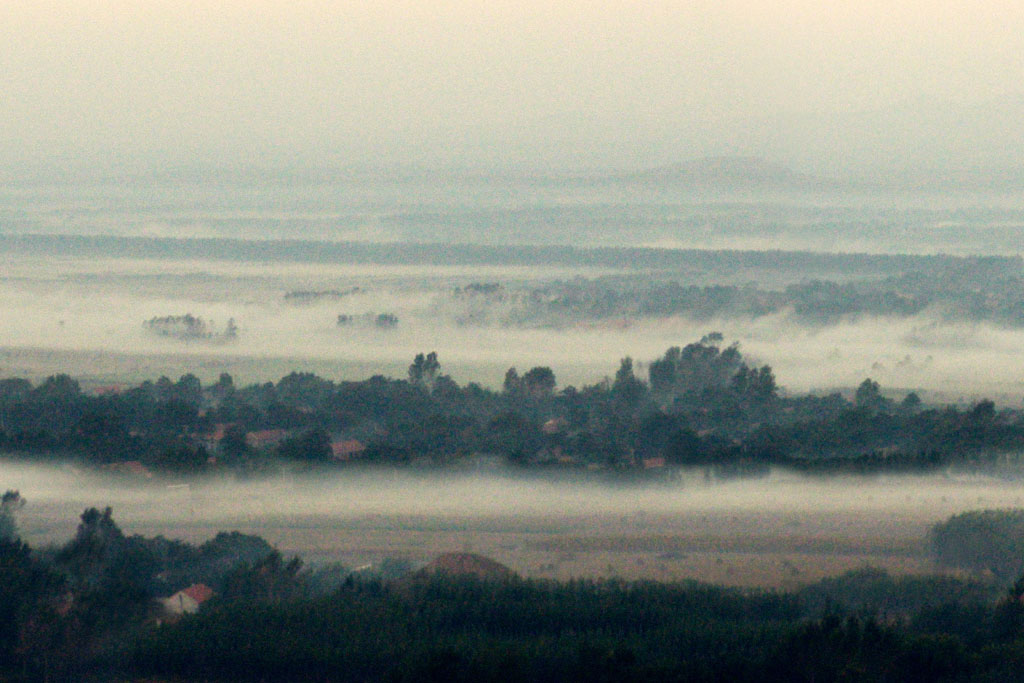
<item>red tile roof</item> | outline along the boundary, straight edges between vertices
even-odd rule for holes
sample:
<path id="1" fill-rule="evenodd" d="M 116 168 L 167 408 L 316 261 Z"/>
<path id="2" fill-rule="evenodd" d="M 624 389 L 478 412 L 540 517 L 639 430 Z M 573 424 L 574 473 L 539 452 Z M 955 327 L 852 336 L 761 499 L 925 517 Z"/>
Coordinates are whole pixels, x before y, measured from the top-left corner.
<path id="1" fill-rule="evenodd" d="M 184 589 L 181 592 L 194 600 L 197 604 L 201 604 L 212 597 L 214 595 L 214 591 L 208 586 L 199 582 L 199 584 L 195 584 Z"/>
<path id="2" fill-rule="evenodd" d="M 331 443 L 332 454 L 335 458 L 344 460 L 360 454 L 366 450 L 366 446 L 359 441 L 353 440 L 340 441 Z"/>
<path id="3" fill-rule="evenodd" d="M 515 572 L 506 566 L 490 558 L 473 553 L 457 552 L 441 554 L 421 570 L 420 575 L 441 574 L 452 576 L 472 575 L 482 579 L 507 579 L 515 576 Z"/>
<path id="4" fill-rule="evenodd" d="M 554 418 L 547 421 L 542 425 L 541 430 L 544 434 L 551 435 L 557 434 L 565 430 L 569 423 L 563 418 Z"/>

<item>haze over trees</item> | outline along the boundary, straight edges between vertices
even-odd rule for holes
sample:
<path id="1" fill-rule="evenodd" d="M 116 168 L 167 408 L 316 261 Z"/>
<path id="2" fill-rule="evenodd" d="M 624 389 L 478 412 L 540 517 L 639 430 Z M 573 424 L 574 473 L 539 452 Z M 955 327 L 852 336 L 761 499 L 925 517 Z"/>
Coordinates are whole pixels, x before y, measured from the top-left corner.
<path id="1" fill-rule="evenodd" d="M 416 681 L 981 682 L 1024 680 L 1024 511 L 983 509 L 982 488 L 1015 505 L 1024 449 L 1024 258 L 1024 99 L 1020 84 L 1024 18 L 1020 0 L 981 3 L 643 2 L 592 3 L 224 2 L 134 2 L 0 2 L 0 368 L 0 517 L 0 681 Z M 629 561 L 629 576 L 730 575 L 765 538 L 783 539 L 792 553 L 768 553 L 781 590 L 727 588 L 694 582 L 625 581 L 611 562 L 584 574 L 608 580 L 539 581 L 472 553 L 363 559 L 373 536 L 389 524 L 424 543 L 435 523 L 447 543 L 471 545 L 475 524 L 507 558 L 533 557 L 525 575 L 566 576 L 573 548 L 590 543 Z M 167 533 L 196 534 L 204 500 L 270 537 L 278 513 L 310 540 L 307 558 L 287 557 L 261 537 L 226 530 L 187 540 L 133 533 L 140 516 Z M 940 574 L 893 576 L 870 566 L 807 584 L 811 545 L 835 568 L 870 557 L 898 572 L 926 569 Z M 521 511 L 506 538 L 484 513 Z M 559 510 L 539 531 L 530 511 Z M 315 561 L 360 556 L 358 569 Z M 321 520 L 342 509 L 329 542 Z M 444 519 L 407 513 L 429 503 Z M 871 542 L 848 530 L 876 524 Z"/>
<path id="2" fill-rule="evenodd" d="M 238 335 L 238 328 L 233 318 L 229 319 L 223 330 L 218 330 L 214 324 L 192 314 L 188 313 L 183 315 L 174 315 L 154 317 L 144 323 L 145 328 L 155 334 L 188 342 L 197 341 L 230 341 L 236 339 Z"/>

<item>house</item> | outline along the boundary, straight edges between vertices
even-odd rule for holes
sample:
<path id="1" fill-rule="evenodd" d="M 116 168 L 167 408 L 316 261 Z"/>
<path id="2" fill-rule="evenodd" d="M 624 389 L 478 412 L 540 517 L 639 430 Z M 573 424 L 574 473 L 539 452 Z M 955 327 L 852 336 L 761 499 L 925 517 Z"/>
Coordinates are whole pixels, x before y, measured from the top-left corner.
<path id="1" fill-rule="evenodd" d="M 644 458 L 642 462 L 644 469 L 659 469 L 665 467 L 666 463 L 665 458 L 660 456 Z"/>
<path id="2" fill-rule="evenodd" d="M 166 598 L 160 598 L 159 601 L 168 615 L 194 614 L 200 609 L 201 605 L 211 598 L 214 594 L 213 590 L 204 584 L 200 583 L 189 586 Z"/>
<path id="3" fill-rule="evenodd" d="M 230 423 L 216 423 L 212 431 L 205 435 L 204 438 L 208 441 L 215 443 L 219 443 L 224 438 L 228 428 L 234 425 Z"/>
<path id="4" fill-rule="evenodd" d="M 103 466 L 103 470 L 113 473 L 132 477 L 147 478 L 153 478 L 154 474 L 139 461 L 133 460 L 115 463 L 111 463 Z"/>
<path id="5" fill-rule="evenodd" d="M 354 439 L 334 442 L 331 443 L 332 455 L 334 459 L 344 461 L 359 457 L 366 451 L 366 446 L 361 442 Z"/>
<path id="6" fill-rule="evenodd" d="M 560 417 L 547 420 L 541 427 L 541 431 L 546 435 L 554 435 L 564 432 L 568 426 L 568 421 Z"/>
<path id="7" fill-rule="evenodd" d="M 269 430 L 263 430 L 248 432 L 245 437 L 246 443 L 253 448 L 267 448 L 275 446 L 284 440 L 289 433 L 283 429 L 271 429 Z"/>
<path id="8" fill-rule="evenodd" d="M 575 465 L 579 463 L 575 456 L 565 453 L 561 449 L 556 447 L 554 451 L 557 462 L 562 465 Z"/>
<path id="9" fill-rule="evenodd" d="M 203 446 L 209 451 L 213 452 L 217 450 L 227 431 L 234 424 L 230 423 L 216 423 L 211 431 L 199 435 L 196 439 L 196 443 Z"/>

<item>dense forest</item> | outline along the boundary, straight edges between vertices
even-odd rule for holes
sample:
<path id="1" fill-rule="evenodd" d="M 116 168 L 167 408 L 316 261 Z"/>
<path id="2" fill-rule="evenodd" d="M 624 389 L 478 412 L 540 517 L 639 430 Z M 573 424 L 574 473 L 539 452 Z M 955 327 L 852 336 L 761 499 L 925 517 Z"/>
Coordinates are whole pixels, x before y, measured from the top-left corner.
<path id="1" fill-rule="evenodd" d="M 32 548 L 18 537 L 17 516 L 25 502 L 17 492 L 7 491 L 0 509 L 0 680 L 218 680 L 457 681 L 671 680 L 688 681 L 987 681 L 1015 679 L 1024 661 L 1024 579 L 1005 589 L 999 583 L 946 576 L 895 577 L 867 568 L 784 593 L 723 588 L 695 582 L 671 583 L 576 580 L 565 582 L 523 579 L 490 561 L 475 563 L 498 572 L 428 571 L 399 566 L 354 571 L 335 565 L 307 568 L 299 558 L 286 558 L 258 537 L 224 532 L 198 546 L 159 537 L 126 536 L 118 527 L 110 510 L 86 509 L 74 536 L 60 547 Z M 174 595 L 200 595 L 193 609 L 174 610 Z"/>
<path id="2" fill-rule="evenodd" d="M 38 459 L 69 458 L 101 467 L 137 462 L 149 469 L 183 473 L 223 470 L 252 473 L 286 467 L 328 466 L 473 467 L 508 465 L 517 467 L 576 469 L 619 475 L 663 476 L 680 466 L 701 466 L 718 475 L 762 472 L 776 465 L 810 472 L 926 470 L 950 466 L 973 468 L 999 464 L 1024 448 L 1024 412 L 984 400 L 966 407 L 924 405 L 915 393 L 890 397 L 872 379 L 865 379 L 850 398 L 840 394 L 783 396 L 770 366 L 748 366 L 736 344 L 727 345 L 714 332 L 697 342 L 671 349 L 646 365 L 646 378 L 638 377 L 632 359 L 624 358 L 613 376 L 593 385 L 559 387 L 551 367 L 509 368 L 500 391 L 471 383 L 461 386 L 445 374 L 436 353 L 417 355 L 403 380 L 376 376 L 363 381 L 336 382 L 308 373 L 293 372 L 277 382 L 236 387 L 228 374 L 205 386 L 193 375 L 85 393 L 73 378 L 60 374 L 35 385 L 20 378 L 0 380 L 0 450 L 7 458 Z"/>

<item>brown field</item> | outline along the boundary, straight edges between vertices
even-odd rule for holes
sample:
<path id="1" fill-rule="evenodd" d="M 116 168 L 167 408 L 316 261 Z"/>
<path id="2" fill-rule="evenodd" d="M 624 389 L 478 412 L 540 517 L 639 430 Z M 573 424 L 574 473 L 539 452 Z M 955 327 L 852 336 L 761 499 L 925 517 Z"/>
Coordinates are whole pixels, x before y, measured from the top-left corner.
<path id="1" fill-rule="evenodd" d="M 297 554 L 310 563 L 340 562 L 352 568 L 390 558 L 408 559 L 415 565 L 424 564 L 443 552 L 470 551 L 495 559 L 524 576 L 559 579 L 612 577 L 633 580 L 673 581 L 691 579 L 733 586 L 787 588 L 868 566 L 898 574 L 940 572 L 929 558 L 926 542 L 927 524 L 908 526 L 893 535 L 891 516 L 861 516 L 853 520 L 847 515 L 832 519 L 730 514 L 724 517 L 702 515 L 691 518 L 645 518 L 641 527 L 636 520 L 606 517 L 565 517 L 458 519 L 429 517 L 401 518 L 376 517 L 345 521 L 322 519 L 265 520 L 261 525 L 239 530 L 261 534 L 286 554 Z M 216 533 L 216 527 L 168 527 L 149 525 L 134 529 L 137 533 L 182 536 L 198 542 Z M 827 531 L 842 526 L 841 534 Z"/>

